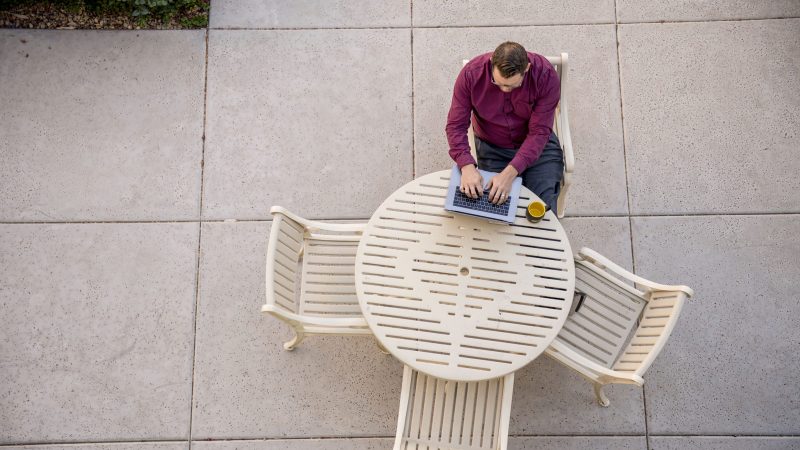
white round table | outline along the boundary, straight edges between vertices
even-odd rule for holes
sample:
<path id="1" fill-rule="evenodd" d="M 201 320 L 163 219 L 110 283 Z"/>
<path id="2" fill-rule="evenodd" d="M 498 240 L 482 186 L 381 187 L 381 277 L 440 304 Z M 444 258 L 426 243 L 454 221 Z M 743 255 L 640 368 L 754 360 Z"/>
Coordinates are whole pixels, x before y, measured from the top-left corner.
<path id="1" fill-rule="evenodd" d="M 451 171 L 441 171 L 418 178 L 394 192 L 373 214 L 363 234 L 356 256 L 355 279 L 358 299 L 366 321 L 380 343 L 393 355 L 412 368 L 436 377 L 460 381 L 475 381 L 500 377 L 519 369 L 541 354 L 563 326 L 571 307 L 574 292 L 575 272 L 572 251 L 564 230 L 551 211 L 537 225 L 525 219 L 525 207 L 536 196 L 523 186 L 515 223 L 509 225 L 449 212 L 443 209 Z"/>

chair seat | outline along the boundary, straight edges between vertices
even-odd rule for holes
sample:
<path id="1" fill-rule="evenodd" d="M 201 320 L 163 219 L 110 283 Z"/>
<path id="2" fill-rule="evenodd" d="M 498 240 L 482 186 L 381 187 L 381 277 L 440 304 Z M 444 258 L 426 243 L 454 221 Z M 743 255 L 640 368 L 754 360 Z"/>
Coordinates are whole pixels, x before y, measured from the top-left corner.
<path id="1" fill-rule="evenodd" d="M 345 241 L 323 240 L 310 238 L 306 241 L 302 261 L 300 314 L 321 317 L 361 317 L 362 315 L 356 294 L 354 274 L 355 257 L 359 241 Z"/>

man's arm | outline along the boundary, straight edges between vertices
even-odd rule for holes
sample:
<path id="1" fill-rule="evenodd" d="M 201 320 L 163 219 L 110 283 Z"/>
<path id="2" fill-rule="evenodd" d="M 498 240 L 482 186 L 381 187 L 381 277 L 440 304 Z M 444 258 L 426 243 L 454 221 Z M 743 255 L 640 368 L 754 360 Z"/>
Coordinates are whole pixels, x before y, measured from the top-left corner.
<path id="1" fill-rule="evenodd" d="M 470 86 L 465 66 L 458 75 L 454 88 L 450 111 L 447 118 L 446 131 L 449 147 L 449 154 L 461 170 L 462 174 L 460 190 L 471 198 L 477 198 L 481 196 L 483 191 L 483 180 L 476 168 L 476 162 L 470 152 L 467 131 L 470 124 L 472 107 Z"/>
<path id="2" fill-rule="evenodd" d="M 528 135 L 510 164 L 520 173 L 532 165 L 540 156 L 552 132 L 552 128 L 556 107 L 560 99 L 560 85 L 558 77 L 554 69 L 550 66 L 540 78 L 539 83 L 542 87 L 528 123 Z"/>
<path id="3" fill-rule="evenodd" d="M 467 131 L 470 124 L 472 106 L 470 89 L 466 73 L 466 67 L 463 67 L 456 80 L 453 93 L 450 110 L 447 117 L 446 131 L 449 147 L 449 153 L 451 157 L 460 168 L 469 164 L 477 164 L 470 153 Z"/>

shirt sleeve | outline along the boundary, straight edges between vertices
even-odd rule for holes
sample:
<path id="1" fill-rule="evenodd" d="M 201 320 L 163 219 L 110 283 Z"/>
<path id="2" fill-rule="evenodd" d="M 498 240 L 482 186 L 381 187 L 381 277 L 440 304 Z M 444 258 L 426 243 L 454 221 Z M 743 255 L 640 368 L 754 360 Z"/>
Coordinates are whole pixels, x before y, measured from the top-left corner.
<path id="1" fill-rule="evenodd" d="M 540 87 L 528 125 L 528 133 L 520 148 L 510 164 L 520 173 L 532 165 L 540 156 L 552 132 L 552 128 L 556 107 L 560 99 L 560 83 L 557 75 L 552 67 L 548 67 L 542 74 L 537 82 Z"/>
<path id="2" fill-rule="evenodd" d="M 453 92 L 450 110 L 447 117 L 447 123 L 445 129 L 449 146 L 449 154 L 459 168 L 469 164 L 477 164 L 471 154 L 467 133 L 470 123 L 472 107 L 471 104 L 471 93 L 470 84 L 468 80 L 466 67 L 463 67 L 456 80 Z"/>

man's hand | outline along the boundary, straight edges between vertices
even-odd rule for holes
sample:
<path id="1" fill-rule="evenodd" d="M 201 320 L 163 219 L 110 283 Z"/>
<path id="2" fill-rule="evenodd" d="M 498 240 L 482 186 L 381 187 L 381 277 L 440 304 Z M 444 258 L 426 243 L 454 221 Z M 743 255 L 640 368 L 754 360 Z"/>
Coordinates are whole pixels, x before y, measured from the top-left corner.
<path id="1" fill-rule="evenodd" d="M 481 175 L 474 165 L 470 164 L 462 167 L 461 170 L 461 184 L 460 188 L 462 193 L 473 199 L 479 198 L 483 192 L 483 181 Z"/>
<path id="2" fill-rule="evenodd" d="M 514 180 L 518 173 L 516 169 L 509 164 L 501 173 L 491 178 L 486 186 L 490 190 L 488 199 L 492 203 L 498 205 L 507 201 Z"/>

